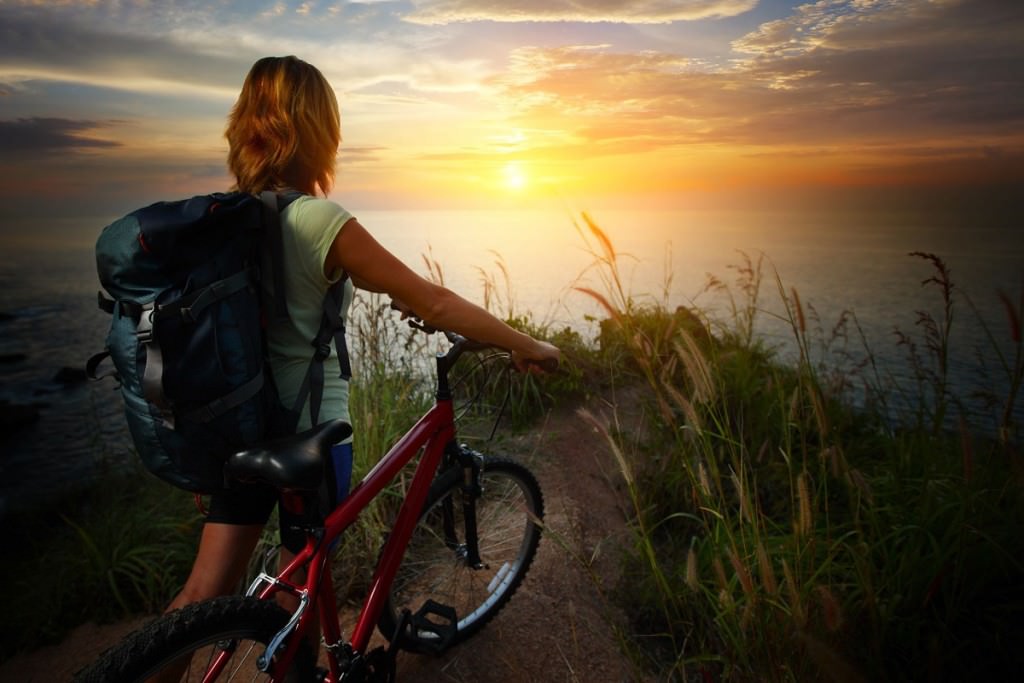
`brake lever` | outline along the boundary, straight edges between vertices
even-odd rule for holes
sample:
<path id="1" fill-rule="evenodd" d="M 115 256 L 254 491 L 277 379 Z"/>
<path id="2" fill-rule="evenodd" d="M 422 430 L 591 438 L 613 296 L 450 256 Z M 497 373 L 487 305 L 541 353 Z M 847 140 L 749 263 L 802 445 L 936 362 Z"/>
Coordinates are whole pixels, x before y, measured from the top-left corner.
<path id="1" fill-rule="evenodd" d="M 420 318 L 410 317 L 407 321 L 407 323 L 411 328 L 420 330 L 429 335 L 435 333 L 439 330 L 425 323 Z"/>
<path id="2" fill-rule="evenodd" d="M 417 329 L 429 335 L 439 331 L 438 329 L 423 322 L 424 321 L 410 311 L 401 308 L 395 304 L 393 299 L 389 305 L 390 310 L 401 312 L 406 320 L 410 328 Z"/>
<path id="3" fill-rule="evenodd" d="M 444 331 L 445 335 L 452 344 L 460 343 L 464 351 L 480 351 L 493 348 L 492 345 L 468 339 L 450 331 Z M 406 320 L 410 328 L 419 330 L 429 335 L 439 332 L 440 330 L 424 322 L 421 318 L 411 315 Z M 559 363 L 556 359 L 547 358 L 542 361 L 526 360 L 527 367 L 536 366 L 545 372 L 552 373 L 558 371 Z M 397 311 L 401 310 L 392 301 L 390 308 Z"/>

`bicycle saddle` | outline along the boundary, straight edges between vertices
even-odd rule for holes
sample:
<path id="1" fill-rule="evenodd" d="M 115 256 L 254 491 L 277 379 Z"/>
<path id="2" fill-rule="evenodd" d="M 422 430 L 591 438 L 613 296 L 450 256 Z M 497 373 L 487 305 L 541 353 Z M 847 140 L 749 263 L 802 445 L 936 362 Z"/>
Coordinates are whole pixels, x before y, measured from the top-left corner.
<path id="1" fill-rule="evenodd" d="M 340 419 L 322 423 L 311 429 L 300 433 L 272 440 L 235 453 L 228 457 L 224 469 L 225 479 L 243 482 L 268 484 L 280 490 L 314 491 L 321 485 L 324 473 L 324 460 L 333 445 L 342 441 L 353 433 L 351 425 Z"/>

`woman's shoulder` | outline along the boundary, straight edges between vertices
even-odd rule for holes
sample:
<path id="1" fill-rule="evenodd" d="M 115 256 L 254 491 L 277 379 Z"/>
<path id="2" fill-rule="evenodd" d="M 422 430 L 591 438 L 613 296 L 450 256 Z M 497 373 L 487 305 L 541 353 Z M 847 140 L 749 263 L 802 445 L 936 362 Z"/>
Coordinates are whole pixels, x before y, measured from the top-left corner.
<path id="1" fill-rule="evenodd" d="M 343 215 L 351 216 L 350 212 L 333 200 L 310 195 L 303 195 L 297 199 L 293 203 L 296 213 L 308 218 L 323 218 L 328 219 Z"/>
<path id="2" fill-rule="evenodd" d="M 308 269 L 312 272 L 321 272 L 332 245 L 337 236 L 344 226 L 353 216 L 339 204 L 328 199 L 305 195 L 294 201 L 287 207 L 282 215 L 282 226 L 289 239 L 298 247 L 298 253 L 305 254 L 311 259 Z"/>

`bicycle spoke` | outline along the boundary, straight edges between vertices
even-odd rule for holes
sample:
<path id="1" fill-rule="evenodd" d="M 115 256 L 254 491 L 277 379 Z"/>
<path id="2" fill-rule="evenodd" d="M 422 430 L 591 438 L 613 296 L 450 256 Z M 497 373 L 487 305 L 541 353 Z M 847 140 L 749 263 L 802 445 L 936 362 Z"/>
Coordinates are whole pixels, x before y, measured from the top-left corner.
<path id="1" fill-rule="evenodd" d="M 485 464 L 482 482 L 482 495 L 475 501 L 480 567 L 467 566 L 464 546 L 463 536 L 466 526 L 459 481 L 454 475 L 445 496 L 434 499 L 430 510 L 424 514 L 415 530 L 392 588 L 392 601 L 416 613 L 429 599 L 454 609 L 458 623 L 456 640 L 461 640 L 463 632 L 471 633 L 497 612 L 519 584 L 536 548 L 540 530 L 533 523 L 543 514 L 535 484 L 526 483 L 533 478 L 518 465 L 496 460 L 495 471 Z M 416 634 L 419 643 L 437 643 L 442 636 L 432 630 L 423 630 Z M 446 509 L 450 516 L 447 534 L 441 509 Z M 455 540 L 446 536 L 453 533 Z"/>

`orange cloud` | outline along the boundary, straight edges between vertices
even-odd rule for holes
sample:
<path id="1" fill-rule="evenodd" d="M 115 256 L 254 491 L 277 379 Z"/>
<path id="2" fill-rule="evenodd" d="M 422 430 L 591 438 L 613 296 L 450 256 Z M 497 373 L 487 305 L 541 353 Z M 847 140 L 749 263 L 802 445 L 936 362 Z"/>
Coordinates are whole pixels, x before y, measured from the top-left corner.
<path id="1" fill-rule="evenodd" d="M 584 3 L 567 0 L 520 0 L 503 4 L 485 0 L 413 0 L 414 10 L 402 18 L 412 23 L 427 24 L 445 24 L 457 22 L 487 21 L 504 22 L 606 22 L 636 24 L 651 24 L 735 16 L 753 9 L 759 0 L 651 0 L 639 3 L 632 0 L 594 0 Z"/>
<path id="2" fill-rule="evenodd" d="M 618 52 L 607 46 L 524 48 L 513 52 L 508 72 L 495 79 L 513 126 L 560 131 L 561 147 L 535 151 L 539 154 L 590 161 L 634 153 L 685 181 L 716 176 L 723 182 L 777 183 L 788 174 L 800 183 L 859 184 L 870 181 L 923 183 L 1024 178 L 1024 85 L 1021 81 L 1024 50 L 1017 36 L 1024 21 L 1024 3 L 907 0 L 903 2 L 821 2 L 799 8 L 790 19 L 768 23 L 733 44 L 746 57 L 720 67 L 661 52 Z"/>

